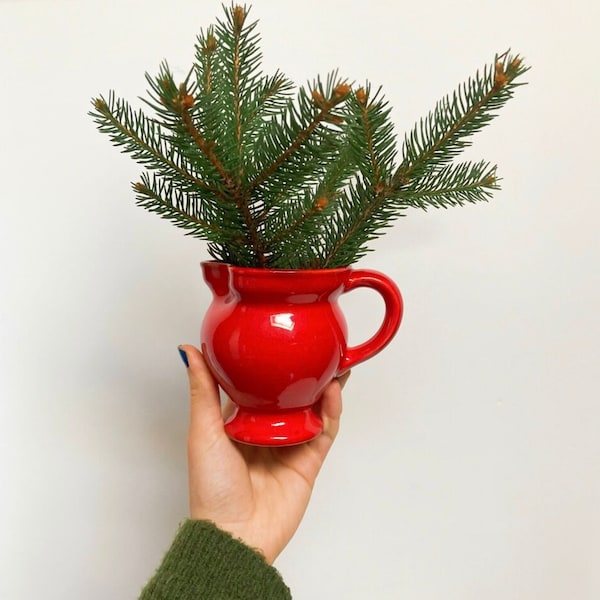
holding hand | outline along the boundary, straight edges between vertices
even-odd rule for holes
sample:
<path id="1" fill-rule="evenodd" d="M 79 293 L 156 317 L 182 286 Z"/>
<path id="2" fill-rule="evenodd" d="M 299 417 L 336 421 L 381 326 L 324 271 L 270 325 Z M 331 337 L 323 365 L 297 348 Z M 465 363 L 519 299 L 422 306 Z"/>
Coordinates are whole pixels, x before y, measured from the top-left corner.
<path id="1" fill-rule="evenodd" d="M 312 441 L 293 447 L 256 447 L 233 442 L 225 433 L 217 383 L 208 369 L 201 353 L 193 346 L 185 345 L 180 348 L 187 358 L 191 400 L 188 445 L 188 464 L 191 519 L 208 520 L 263 554 L 268 562 L 272 563 L 293 536 L 305 512 L 316 477 L 337 434 L 342 409 L 341 390 L 349 376 L 349 372 L 328 385 L 319 403 L 324 427 L 322 434 Z"/>

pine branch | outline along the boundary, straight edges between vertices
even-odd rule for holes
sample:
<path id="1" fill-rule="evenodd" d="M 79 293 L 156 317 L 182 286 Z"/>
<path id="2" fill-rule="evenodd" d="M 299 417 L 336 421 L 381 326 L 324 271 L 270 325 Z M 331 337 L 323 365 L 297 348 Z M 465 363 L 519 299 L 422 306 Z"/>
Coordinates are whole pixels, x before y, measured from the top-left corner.
<path id="1" fill-rule="evenodd" d="M 151 178 L 145 173 L 141 177 L 141 182 L 136 183 L 132 186 L 136 194 L 137 204 L 173 222 L 178 226 L 188 230 L 188 234 L 206 240 L 222 244 L 230 242 L 228 232 L 215 224 L 214 220 L 215 214 L 210 214 L 205 217 L 200 216 L 201 212 L 198 208 L 201 204 L 201 199 L 195 198 L 189 193 L 184 193 L 170 182 L 165 182 L 155 176 Z"/>
<path id="2" fill-rule="evenodd" d="M 193 131 L 190 115 L 182 114 L 187 128 L 201 148 L 207 150 L 211 161 L 224 180 L 232 200 L 242 216 L 248 243 L 252 250 L 255 262 L 260 266 L 264 266 L 266 258 L 253 207 L 253 197 L 244 188 L 243 138 L 247 111 L 247 97 L 253 93 L 261 57 L 258 47 L 258 37 L 253 33 L 257 23 L 246 24 L 248 12 L 246 8 L 234 5 L 226 14 L 226 22 L 218 21 L 216 28 L 216 38 L 214 44 L 208 35 L 204 44 L 205 54 L 215 53 L 215 61 L 210 80 L 210 93 L 199 97 L 199 108 L 208 130 L 214 132 L 216 139 L 206 142 L 197 130 Z M 214 151 L 219 138 L 219 159 Z M 209 52 L 205 53 L 208 42 L 210 46 Z M 220 107 L 215 111 L 214 106 Z"/>
<path id="3" fill-rule="evenodd" d="M 335 114 L 334 109 L 345 101 L 350 91 L 350 86 L 342 81 L 337 81 L 330 93 L 326 96 L 318 89 L 319 85 L 312 90 L 312 97 L 315 107 L 313 117 L 306 122 L 305 114 L 297 114 L 291 102 L 288 106 L 288 127 L 286 127 L 285 116 L 281 123 L 272 123 L 280 126 L 280 133 L 291 138 L 285 150 L 262 171 L 250 184 L 250 189 L 255 189 L 276 173 L 285 163 L 291 159 L 323 123 L 331 122 L 339 123 L 342 118 L 339 114 Z M 298 98 L 300 107 L 306 106 L 306 93 L 301 89 Z"/>
<path id="4" fill-rule="evenodd" d="M 295 211 L 296 217 L 285 225 L 283 223 L 289 220 L 284 218 L 278 218 L 278 215 L 272 215 L 272 228 L 273 232 L 268 238 L 270 249 L 275 248 L 282 241 L 290 241 L 295 238 L 301 245 L 303 238 L 300 234 L 304 225 L 316 217 L 322 214 L 329 204 L 329 198 L 326 196 L 318 196 L 315 200 L 312 191 L 305 192 L 305 197 L 299 202 Z"/>
<path id="5" fill-rule="evenodd" d="M 197 121 L 199 130 L 203 132 L 204 137 L 211 140 L 218 138 L 222 121 L 221 113 L 225 108 L 223 104 L 214 79 L 219 77 L 219 62 L 217 54 L 219 44 L 212 26 L 205 32 L 200 32 L 195 46 L 196 54 L 196 61 L 193 66 L 196 82 L 196 90 L 195 94 L 197 102 L 194 111 L 194 116 Z"/>
<path id="6" fill-rule="evenodd" d="M 471 143 L 468 138 L 488 124 L 496 116 L 497 112 L 512 96 L 516 87 L 521 84 L 515 83 L 515 79 L 528 70 L 518 56 L 513 57 L 506 53 L 496 59 L 494 67 L 485 67 L 482 77 L 478 74 L 457 89 L 451 97 L 447 96 L 438 102 L 433 112 L 419 122 L 405 139 L 403 148 L 404 158 L 393 177 L 393 185 L 403 185 L 412 179 L 423 176 L 429 171 L 450 161 Z"/>
<path id="7" fill-rule="evenodd" d="M 450 165 L 444 168 L 430 173 L 411 186 L 398 192 L 394 202 L 426 210 L 430 207 L 445 208 L 452 206 L 462 206 L 467 202 L 471 203 L 490 200 L 494 191 L 500 189 L 496 175 L 496 166 L 483 161 L 476 163 L 461 163 L 454 165 Z"/>
<path id="8" fill-rule="evenodd" d="M 93 100 L 94 111 L 89 113 L 97 124 L 100 131 L 109 135 L 114 144 L 125 153 L 131 154 L 135 160 L 149 169 L 157 171 L 160 175 L 174 181 L 178 180 L 183 189 L 189 189 L 195 191 L 202 190 L 213 193 L 218 191 L 194 174 L 195 170 L 191 164 L 183 160 L 181 156 L 176 156 L 173 150 L 164 140 L 158 123 L 146 117 L 141 110 L 135 112 L 125 100 L 115 98 L 114 93 L 110 92 L 108 100 L 100 97 Z"/>
<path id="9" fill-rule="evenodd" d="M 330 268 L 347 265 L 357 260 L 367 251 L 365 243 L 374 238 L 377 231 L 390 226 L 392 218 L 401 216 L 402 207 L 395 207 L 392 211 L 386 205 L 387 196 L 382 190 L 373 198 L 369 189 L 358 180 L 347 189 L 344 195 L 346 200 L 345 206 L 341 206 L 333 225 L 335 236 L 325 248 L 320 264 L 320 268 Z"/>
<path id="10" fill-rule="evenodd" d="M 177 89 L 173 84 L 168 68 L 164 67 L 162 75 L 155 87 L 159 90 L 159 99 L 169 112 L 176 114 L 180 118 L 172 128 L 177 132 L 182 130 L 191 139 L 196 147 L 206 159 L 220 179 L 220 184 L 224 187 L 226 194 L 221 193 L 219 188 L 215 188 L 222 200 L 233 202 L 243 217 L 244 226 L 248 233 L 248 239 L 253 249 L 255 257 L 259 264 L 264 264 L 265 260 L 263 251 L 255 220 L 248 205 L 248 196 L 240 188 L 241 182 L 228 172 L 215 151 L 216 142 L 206 140 L 196 126 L 191 114 L 197 100 L 187 91 L 185 82 Z M 179 147 L 185 153 L 189 155 L 189 150 L 182 147 L 181 140 L 172 136 L 171 141 Z M 174 90 L 178 90 L 172 98 L 167 95 L 172 94 Z"/>
<path id="11" fill-rule="evenodd" d="M 179 151 L 183 155 L 189 157 L 194 164 L 200 167 L 205 178 L 212 179 L 216 176 L 220 180 L 218 185 L 213 181 L 213 192 L 223 195 L 220 191 L 221 186 L 229 191 L 233 191 L 233 179 L 227 171 L 215 152 L 215 142 L 210 142 L 205 139 L 195 125 L 191 113 L 197 101 L 192 93 L 198 86 L 188 87 L 191 72 L 183 83 L 176 85 L 172 74 L 166 62 L 162 62 L 157 78 L 153 78 L 147 73 L 146 78 L 150 86 L 149 95 L 152 101 L 144 100 L 157 114 L 161 118 L 160 123 L 173 133 L 167 138 Z M 192 152 L 186 137 L 190 138 L 193 144 L 201 154 Z"/>
<path id="12" fill-rule="evenodd" d="M 403 207 L 390 204 L 390 188 L 387 182 L 390 176 L 395 154 L 395 143 L 388 105 L 381 97 L 379 89 L 371 98 L 370 88 L 368 84 L 356 91 L 349 103 L 349 109 L 353 118 L 349 119 L 348 135 L 361 176 L 349 186 L 338 204 L 333 226 L 335 233 L 323 255 L 321 267 L 327 268 L 348 260 L 353 263 L 362 253 L 365 242 L 372 238 L 377 230 L 389 226 L 391 220 L 399 216 Z"/>
<path id="13" fill-rule="evenodd" d="M 511 97 L 515 84 L 514 79 L 526 70 L 519 59 L 505 55 L 502 60 L 497 60 L 493 70 L 487 69 L 483 79 L 478 78 L 464 85 L 453 97 L 452 104 L 447 98 L 440 102 L 426 121 L 421 120 L 404 143 L 405 158 L 389 182 L 380 185 L 371 192 L 361 184 L 350 190 L 350 201 L 360 208 L 342 213 L 344 218 L 338 218 L 336 240 L 328 249 L 322 265 L 327 268 L 349 259 L 349 264 L 364 254 L 366 242 L 379 236 L 392 221 L 403 214 L 405 207 L 448 206 L 489 199 L 492 189 L 497 189 L 495 175 L 487 163 L 443 167 L 470 142 L 463 139 L 478 131 L 492 119 L 495 112 Z"/>
<path id="14" fill-rule="evenodd" d="M 150 117 L 109 93 L 108 100 L 96 98 L 91 114 L 101 132 L 107 133 L 114 144 L 148 169 L 135 188 L 138 204 L 184 228 L 190 234 L 208 241 L 210 256 L 240 265 L 276 268 L 331 267 L 349 265 L 368 252 L 368 245 L 409 208 L 446 207 L 487 200 L 498 187 L 494 166 L 484 162 L 453 164 L 454 159 L 471 143 L 471 136 L 489 123 L 519 85 L 517 78 L 527 71 L 520 58 L 505 54 L 439 102 L 428 116 L 420 120 L 404 139 L 401 162 L 397 164 L 397 147 L 389 108 L 379 89 L 372 95 L 369 83 L 353 92 L 349 84 L 334 71 L 323 84 L 320 79 L 299 89 L 294 99 L 289 95 L 293 85 L 279 72 L 267 77 L 260 71 L 261 56 L 255 22 L 249 24 L 247 8 L 233 5 L 225 8 L 225 19 L 199 34 L 195 47 L 196 61 L 183 83 L 177 84 L 166 62 L 161 63 L 157 76 L 146 75 L 149 88 L 145 104 L 153 111 Z"/>
<path id="15" fill-rule="evenodd" d="M 375 151 L 373 136 L 373 126 L 371 122 L 371 116 L 369 108 L 367 104 L 367 92 L 362 88 L 356 93 L 356 98 L 360 113 L 361 134 L 363 134 L 366 145 L 369 169 L 371 177 L 371 185 L 374 187 L 380 184 L 382 179 L 381 165 Z M 363 169 L 363 176 L 366 169 Z"/>
<path id="16" fill-rule="evenodd" d="M 196 63 L 194 66 L 196 73 L 197 80 L 199 88 L 204 94 L 210 95 L 212 88 L 212 76 L 215 53 L 217 46 L 217 40 L 214 34 L 214 29 L 211 25 L 205 35 L 202 31 L 197 39 L 196 50 Z"/>
<path id="17" fill-rule="evenodd" d="M 244 173 L 246 166 L 244 159 L 245 146 L 243 142 L 248 126 L 249 114 L 252 110 L 249 101 L 260 81 L 260 64 L 262 57 L 259 44 L 260 37 L 255 33 L 257 22 L 248 22 L 249 9 L 241 6 L 232 6 L 226 13 L 226 21 L 218 21 L 215 31 L 217 39 L 215 67 L 213 79 L 213 98 L 223 109 L 219 116 L 221 145 L 223 159 L 229 170 L 234 176 L 237 186 L 241 187 L 245 178 Z"/>
<path id="18" fill-rule="evenodd" d="M 241 62 L 240 54 L 241 52 L 241 34 L 247 14 L 245 10 L 240 6 L 236 6 L 233 10 L 232 16 L 233 18 L 234 43 L 233 60 L 233 100 L 235 127 L 235 135 L 237 155 L 240 166 L 240 172 L 238 177 L 241 177 L 242 165 L 242 127 L 241 104 L 240 78 Z M 238 178 L 238 185 L 242 183 Z"/>
<path id="19" fill-rule="evenodd" d="M 235 197 L 238 187 L 232 175 L 228 173 L 223 164 L 216 154 L 215 149 L 216 143 L 213 141 L 209 142 L 203 138 L 201 134 L 195 126 L 190 113 L 195 101 L 193 97 L 182 87 L 177 99 L 179 103 L 181 118 L 186 132 L 192 139 L 200 151 L 203 153 L 222 180 L 224 187 Z"/>
<path id="20" fill-rule="evenodd" d="M 249 111 L 248 122 L 251 123 L 256 122 L 260 118 L 264 118 L 270 116 L 278 115 L 285 106 L 289 97 L 288 93 L 294 86 L 282 73 L 276 72 L 273 76 L 265 77 L 261 80 L 262 85 L 258 85 L 252 91 L 253 95 L 249 99 L 248 103 L 251 107 Z"/>
<path id="21" fill-rule="evenodd" d="M 262 78 L 248 96 L 246 103 L 247 109 L 246 126 L 242 143 L 245 148 L 253 148 L 261 143 L 262 130 L 266 121 L 272 118 L 277 118 L 286 107 L 289 99 L 289 92 L 294 88 L 293 83 L 286 79 L 279 71 L 272 76 Z M 254 157 L 245 168 L 246 177 L 251 177 L 255 175 Z"/>
<path id="22" fill-rule="evenodd" d="M 175 82 L 171 71 L 166 60 L 160 64 L 158 75 L 154 77 L 146 72 L 145 78 L 149 86 L 147 92 L 149 99 L 142 97 L 139 99 L 152 109 L 165 127 L 171 129 L 177 126 L 178 122 L 178 112 L 177 107 L 173 105 L 172 99 L 176 97 L 178 93 L 178 87 Z"/>
<path id="23" fill-rule="evenodd" d="M 350 143 L 345 126 L 337 136 L 339 143 L 336 152 L 327 163 L 321 179 L 313 185 L 300 189 L 296 194 L 271 203 L 260 220 L 265 224 L 264 236 L 267 241 L 269 260 L 268 266 L 274 268 L 301 268 L 301 265 L 308 265 L 312 268 L 318 268 L 320 259 L 321 238 L 328 235 L 332 217 L 336 212 L 341 190 L 352 181 L 356 171 L 355 150 Z"/>

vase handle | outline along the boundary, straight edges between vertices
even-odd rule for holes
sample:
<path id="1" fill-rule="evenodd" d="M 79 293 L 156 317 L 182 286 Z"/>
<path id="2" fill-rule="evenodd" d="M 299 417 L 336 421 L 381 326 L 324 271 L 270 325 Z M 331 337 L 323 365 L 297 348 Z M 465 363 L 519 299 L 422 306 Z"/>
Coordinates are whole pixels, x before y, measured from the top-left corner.
<path id="1" fill-rule="evenodd" d="M 392 339 L 399 328 L 403 313 L 403 303 L 401 294 L 397 286 L 391 279 L 379 272 L 370 270 L 351 269 L 344 287 L 343 293 L 362 287 L 372 288 L 383 297 L 385 304 L 385 313 L 383 322 L 376 334 L 365 342 L 357 346 L 347 348 L 346 352 L 342 358 L 340 366 L 340 374 L 380 352 Z"/>

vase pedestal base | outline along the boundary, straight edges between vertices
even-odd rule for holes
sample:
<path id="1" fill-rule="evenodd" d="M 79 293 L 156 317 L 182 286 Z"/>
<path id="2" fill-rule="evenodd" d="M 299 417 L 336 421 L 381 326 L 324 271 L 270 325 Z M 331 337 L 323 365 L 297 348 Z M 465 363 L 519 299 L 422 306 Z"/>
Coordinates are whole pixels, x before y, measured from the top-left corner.
<path id="1" fill-rule="evenodd" d="M 237 407 L 235 411 L 225 424 L 225 431 L 232 440 L 247 444 L 261 446 L 288 446 L 300 444 L 314 439 L 321 433 L 323 426 L 321 418 L 315 413 L 311 407 L 291 411 L 275 412 L 274 413 L 249 411 L 243 408 Z"/>

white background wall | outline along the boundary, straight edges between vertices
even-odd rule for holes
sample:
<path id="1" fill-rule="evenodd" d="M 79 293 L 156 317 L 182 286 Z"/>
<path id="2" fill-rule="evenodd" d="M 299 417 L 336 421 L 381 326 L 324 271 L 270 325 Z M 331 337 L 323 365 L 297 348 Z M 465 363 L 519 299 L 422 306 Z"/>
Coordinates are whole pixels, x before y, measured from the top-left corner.
<path id="1" fill-rule="evenodd" d="M 266 71 L 280 68 L 298 82 L 338 67 L 349 77 L 384 85 L 400 135 L 454 86 L 508 47 L 523 54 L 533 67 L 528 81 L 494 124 L 479 136 L 469 156 L 498 162 L 504 187 L 492 203 L 447 211 L 408 214 L 360 265 L 382 270 L 398 282 L 405 296 L 406 316 L 399 335 L 385 352 L 354 371 L 346 395 L 342 432 L 321 477 L 302 528 L 277 564 L 298 599 L 592 600 L 600 597 L 600 379 L 599 156 L 598 4 L 592 0 L 370 2 L 254 0 L 253 15 L 261 20 Z M 87 115 L 89 97 L 113 88 L 127 99 L 144 93 L 143 73 L 166 57 L 180 76 L 188 71 L 196 32 L 220 14 L 219 1 L 5 1 L 0 1 L 0 265 L 0 559 L 1 600 L 134 598 L 159 561 L 187 508 L 184 444 L 187 414 L 186 376 L 176 351 L 177 343 L 194 342 L 209 297 L 197 264 L 207 256 L 203 244 L 135 206 L 129 184 L 141 170 L 99 135 Z M 377 297 L 358 291 L 344 303 L 355 341 L 367 337 L 378 324 Z"/>

